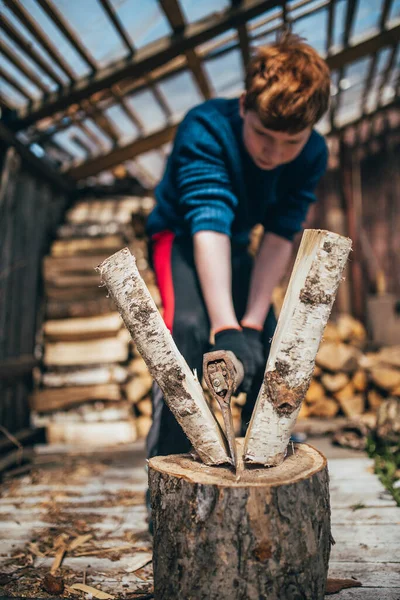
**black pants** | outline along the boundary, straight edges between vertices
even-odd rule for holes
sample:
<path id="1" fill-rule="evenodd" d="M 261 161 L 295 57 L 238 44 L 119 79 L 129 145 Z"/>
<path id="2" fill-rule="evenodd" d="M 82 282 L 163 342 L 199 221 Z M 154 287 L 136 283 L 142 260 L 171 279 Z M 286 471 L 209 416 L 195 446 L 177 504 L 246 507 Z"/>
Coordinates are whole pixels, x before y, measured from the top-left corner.
<path id="1" fill-rule="evenodd" d="M 151 243 L 150 250 L 153 257 L 153 265 L 163 301 L 165 315 L 169 315 L 170 325 L 175 343 L 191 369 L 195 369 L 201 381 L 203 354 L 209 351 L 210 324 L 194 262 L 192 240 L 184 240 L 170 236 L 166 251 L 156 256 L 158 242 Z M 190 442 L 164 402 L 160 388 L 154 383 L 152 392 L 153 422 L 147 438 L 147 451 L 148 457 L 188 452 L 190 448 Z M 245 248 L 232 248 L 232 292 L 234 307 L 238 321 L 243 317 L 247 303 L 253 260 Z M 242 434 L 244 434 L 251 417 L 255 402 L 262 382 L 265 366 L 256 375 L 242 411 Z M 269 353 L 271 340 L 276 326 L 276 319 L 272 307 L 265 321 L 262 335 L 266 361 Z"/>

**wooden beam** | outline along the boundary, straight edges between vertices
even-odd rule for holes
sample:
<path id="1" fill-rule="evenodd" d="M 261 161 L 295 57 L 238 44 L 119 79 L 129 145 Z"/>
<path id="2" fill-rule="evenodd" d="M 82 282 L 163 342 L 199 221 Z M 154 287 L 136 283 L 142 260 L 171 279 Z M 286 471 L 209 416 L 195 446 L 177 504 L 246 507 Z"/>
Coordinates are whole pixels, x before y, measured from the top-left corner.
<path id="1" fill-rule="evenodd" d="M 380 22 L 379 26 L 381 31 L 386 27 L 386 22 L 392 6 L 393 2 L 393 0 L 385 0 L 384 3 L 381 14 Z"/>
<path id="2" fill-rule="evenodd" d="M 386 87 L 393 69 L 396 55 L 398 47 L 398 44 L 394 44 L 392 48 L 391 54 L 386 68 L 384 74 L 383 74 L 381 83 L 379 87 L 378 101 L 380 106 L 382 103 L 382 94 L 385 87 Z"/>
<path id="3" fill-rule="evenodd" d="M 347 0 L 347 9 L 346 14 L 345 25 L 342 37 L 342 43 L 344 47 L 347 47 L 351 36 L 354 22 L 354 18 L 356 10 L 358 4 L 358 0 Z"/>
<path id="4" fill-rule="evenodd" d="M 53 4 L 51 0 L 36 0 L 42 9 L 58 28 L 85 62 L 91 67 L 92 71 L 97 71 L 97 65 L 94 59 L 89 52 L 81 42 L 79 38 L 73 30 L 58 8 Z"/>
<path id="5" fill-rule="evenodd" d="M 105 132 L 108 137 L 117 145 L 119 138 L 119 133 L 114 125 L 108 117 L 97 107 L 95 102 L 91 99 L 82 102 L 82 107 L 88 116 L 92 118 L 100 129 Z"/>
<path id="6" fill-rule="evenodd" d="M 20 84 L 11 74 L 7 73 L 4 69 L 0 67 L 0 75 L 7 83 L 18 91 L 23 97 L 27 98 L 30 103 L 34 101 L 33 97 L 26 91 L 25 87 Z"/>
<path id="7" fill-rule="evenodd" d="M 10 9 L 19 20 L 33 36 L 49 55 L 50 57 L 67 76 L 72 81 L 76 80 L 76 75 L 73 71 L 57 48 L 52 42 L 45 32 L 31 16 L 20 1 L 14 0 L 4 0 L 5 5 Z"/>
<path id="8" fill-rule="evenodd" d="M 49 93 L 49 88 L 44 84 L 39 76 L 26 64 L 20 60 L 13 50 L 0 39 L 0 50 L 3 55 L 20 71 L 35 85 L 45 94 Z"/>
<path id="9" fill-rule="evenodd" d="M 172 140 L 175 132 L 175 126 L 170 126 L 149 136 L 149 138 L 142 138 L 125 146 L 112 151 L 106 156 L 99 157 L 87 163 L 87 168 L 85 168 L 85 163 L 73 168 L 69 171 L 70 175 L 75 179 L 82 179 L 95 174 L 106 168 L 110 168 L 120 163 L 130 159 L 144 152 L 154 149 L 167 142 Z M 362 49 L 365 48 L 367 54 L 371 53 L 371 47 L 375 47 L 378 44 L 376 38 L 372 38 L 358 45 L 342 51 L 327 58 L 328 66 L 341 64 L 345 65 L 349 62 L 353 62 L 355 55 L 359 59 L 362 55 Z M 391 30 L 386 33 L 394 37 Z M 400 30 L 400 25 L 398 28 L 393 28 Z M 384 39 L 380 38 L 381 42 Z"/>
<path id="10" fill-rule="evenodd" d="M 242 24 L 237 27 L 238 34 L 240 47 L 244 71 L 245 72 L 250 59 L 250 47 L 248 34 L 247 27 L 245 23 Z"/>
<path id="11" fill-rule="evenodd" d="M 15 44 L 33 61 L 54 81 L 61 87 L 63 86 L 63 82 L 58 75 L 50 65 L 44 61 L 40 55 L 30 43 L 26 40 L 6 17 L 6 16 L 0 13 L 0 26 Z"/>
<path id="12" fill-rule="evenodd" d="M 141 48 L 131 57 L 122 59 L 98 71 L 94 74 L 80 79 L 74 84 L 58 93 L 51 94 L 47 101 L 36 103 L 31 111 L 20 111 L 21 119 L 10 126 L 16 129 L 26 128 L 29 124 L 65 108 L 71 104 L 76 103 L 102 89 L 109 88 L 117 82 L 127 78 L 138 78 L 165 64 L 186 51 L 213 38 L 238 25 L 245 20 L 251 19 L 280 4 L 278 0 L 243 0 L 242 5 L 235 9 L 230 8 L 218 14 L 214 14 L 196 23 L 188 24 L 184 33 L 173 37 L 166 36 Z M 45 5 L 48 0 L 37 0 Z"/>
<path id="13" fill-rule="evenodd" d="M 121 148 L 116 149 L 104 156 L 97 157 L 82 164 L 68 170 L 67 173 L 73 180 L 80 180 L 95 175 L 104 170 L 109 169 L 127 160 L 133 159 L 134 157 L 158 147 L 172 140 L 177 129 L 177 125 L 170 125 L 170 126 L 147 137 L 140 138 Z"/>
<path id="14" fill-rule="evenodd" d="M 204 98 L 208 99 L 212 97 L 212 92 L 211 87 L 201 61 L 196 53 L 194 49 L 187 49 L 185 53 L 188 66 L 191 71 L 199 89 Z M 183 32 L 187 25 L 179 3 L 177 0 L 159 0 L 160 5 L 166 16 L 175 34 L 179 34 Z"/>
<path id="15" fill-rule="evenodd" d="M 44 178 L 65 191 L 69 192 L 75 190 L 75 183 L 67 176 L 63 176 L 45 161 L 40 159 L 33 154 L 30 149 L 20 142 L 10 130 L 0 121 L 0 139 L 7 145 L 15 147 L 18 152 L 21 156 L 34 171 L 41 174 Z"/>
<path id="16" fill-rule="evenodd" d="M 100 0 L 100 2 L 108 16 L 110 20 L 121 37 L 124 43 L 130 54 L 133 54 L 135 50 L 130 38 L 122 24 L 116 11 L 110 0 Z"/>
<path id="17" fill-rule="evenodd" d="M 250 49 L 249 38 L 247 26 L 245 22 L 238 25 L 237 30 L 242 59 L 243 66 L 244 72 L 245 72 L 250 59 Z M 242 2 L 242 0 L 231 0 L 232 7 L 239 6 Z"/>
<path id="18" fill-rule="evenodd" d="M 335 12 L 335 0 L 331 0 L 329 4 L 328 11 L 327 31 L 326 42 L 326 55 L 329 56 L 333 41 L 334 24 L 335 18 L 334 20 Z"/>
<path id="19" fill-rule="evenodd" d="M 345 24 L 342 36 L 342 43 L 345 49 L 349 49 L 349 41 L 351 34 L 353 26 L 354 18 L 358 2 L 358 0 L 347 0 L 347 7 L 345 20 Z M 337 111 L 340 109 L 342 95 L 342 91 L 340 85 L 343 78 L 344 72 L 344 65 L 341 64 L 338 79 L 338 91 L 332 108 L 331 117 L 331 126 L 335 125 Z"/>

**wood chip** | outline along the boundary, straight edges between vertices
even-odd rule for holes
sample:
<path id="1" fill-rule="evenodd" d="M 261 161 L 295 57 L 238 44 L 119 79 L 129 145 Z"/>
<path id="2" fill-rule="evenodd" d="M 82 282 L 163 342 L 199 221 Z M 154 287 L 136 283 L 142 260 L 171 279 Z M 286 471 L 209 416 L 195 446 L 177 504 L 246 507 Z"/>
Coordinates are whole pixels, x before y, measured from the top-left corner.
<path id="1" fill-rule="evenodd" d="M 92 534 L 87 534 L 85 535 L 81 535 L 76 538 L 69 543 L 68 550 L 70 551 L 75 549 L 84 544 L 88 541 L 93 537 Z"/>
<path id="2" fill-rule="evenodd" d="M 51 568 L 50 573 L 53 574 L 57 571 L 60 566 L 62 562 L 67 549 L 65 545 L 64 546 L 60 546 L 56 554 Z"/>
<path id="3" fill-rule="evenodd" d="M 328 578 L 326 588 L 326 595 L 335 594 L 339 592 L 344 589 L 356 587 L 360 587 L 362 585 L 360 581 L 353 579 L 342 579 Z"/>
<path id="4" fill-rule="evenodd" d="M 92 587 L 85 584 L 81 584 L 77 583 L 79 584 L 74 584 L 67 589 L 73 593 L 76 591 L 81 591 L 92 594 L 93 598 L 97 598 L 100 600 L 111 600 L 116 597 L 107 593 Z"/>
<path id="5" fill-rule="evenodd" d="M 111 547 L 107 548 L 97 548 L 78 553 L 74 556 L 78 557 L 82 556 L 99 555 L 108 552 L 117 552 L 125 550 L 132 549 L 132 544 L 127 545 Z"/>
<path id="6" fill-rule="evenodd" d="M 133 573 L 138 570 L 142 568 L 148 564 L 152 561 L 152 554 L 150 553 L 143 553 L 132 557 L 130 561 L 129 567 L 125 568 L 124 570 L 129 573 Z"/>

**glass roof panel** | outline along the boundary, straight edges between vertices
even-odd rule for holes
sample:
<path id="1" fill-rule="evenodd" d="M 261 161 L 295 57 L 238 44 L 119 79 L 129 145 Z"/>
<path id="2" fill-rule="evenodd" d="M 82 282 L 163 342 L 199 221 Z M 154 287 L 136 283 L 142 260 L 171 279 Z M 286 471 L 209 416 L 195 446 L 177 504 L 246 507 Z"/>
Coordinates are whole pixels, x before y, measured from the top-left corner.
<path id="1" fill-rule="evenodd" d="M 319 52 L 322 56 L 326 54 L 326 37 L 328 14 L 328 9 L 323 9 L 317 11 L 317 12 L 295 21 L 293 24 L 293 32 L 305 38 L 307 42 Z"/>
<path id="2" fill-rule="evenodd" d="M 275 7 L 264 12 L 258 16 L 248 20 L 248 25 L 249 31 L 252 30 L 263 27 L 268 27 L 276 21 L 281 21 L 281 17 L 282 13 L 281 7 Z M 266 19 L 269 22 L 265 23 Z"/>
<path id="3" fill-rule="evenodd" d="M 158 103 L 155 99 L 153 94 L 148 89 L 126 98 L 128 104 L 132 106 L 133 109 L 137 111 L 144 125 L 146 133 L 151 133 L 165 127 L 166 123 L 166 116 Z"/>
<path id="4" fill-rule="evenodd" d="M 358 84 L 366 78 L 372 57 L 368 56 L 352 63 L 345 68 L 344 73 L 344 78 L 346 81 L 345 85 L 346 89 L 353 85 Z M 343 78 L 342 80 L 341 84 L 342 86 Z"/>
<path id="5" fill-rule="evenodd" d="M 95 124 L 95 122 L 90 119 L 84 119 L 83 123 L 93 134 L 94 136 L 98 138 L 103 147 L 104 151 L 108 151 L 111 150 L 113 144 L 109 137 Z"/>
<path id="6" fill-rule="evenodd" d="M 172 30 L 166 17 L 156 0 L 111 0 L 116 9 L 122 23 L 136 48 L 139 48 L 160 38 L 171 34 Z"/>
<path id="7" fill-rule="evenodd" d="M 2 31 L 1 33 L 3 41 L 10 47 L 12 51 L 16 56 L 18 58 L 32 70 L 39 75 L 44 85 L 46 85 L 52 92 L 57 88 L 57 84 L 44 73 L 29 56 L 19 49 L 15 43 Z"/>
<path id="8" fill-rule="evenodd" d="M 156 150 L 153 150 L 140 155 L 136 159 L 136 161 L 140 166 L 151 174 L 157 182 L 161 179 L 164 169 L 165 162 L 166 160 L 162 153 Z"/>
<path id="9" fill-rule="evenodd" d="M 18 69 L 3 55 L 1 58 L 1 63 L 4 70 L 8 74 L 17 81 L 24 90 L 31 96 L 36 99 L 40 98 L 43 92 L 29 79 Z"/>
<path id="10" fill-rule="evenodd" d="M 204 67 L 211 81 L 217 95 L 228 97 L 239 95 L 244 86 L 244 77 L 242 59 L 240 50 L 234 50 L 222 56 L 211 60 L 204 61 Z"/>
<path id="11" fill-rule="evenodd" d="M 1 80 L 1 90 L 12 105 L 18 107 L 16 108 L 21 108 L 28 104 L 28 100 L 23 96 L 13 87 L 3 80 Z"/>
<path id="12" fill-rule="evenodd" d="M 337 51 L 343 47 L 342 41 L 345 25 L 346 14 L 347 0 L 337 0 L 334 7 L 334 18 L 333 39 L 332 48 Z"/>
<path id="13" fill-rule="evenodd" d="M 229 46 L 228 45 L 237 43 L 238 38 L 236 29 L 229 29 L 229 30 L 219 35 L 214 37 L 210 40 L 196 47 L 196 51 L 202 55 L 206 54 L 214 48 L 218 51 L 225 47 Z"/>
<path id="14" fill-rule="evenodd" d="M 81 147 L 77 145 L 70 139 L 72 135 L 76 135 L 81 136 L 81 132 L 76 126 L 72 125 L 72 126 L 62 131 L 58 132 L 54 134 L 53 139 L 58 143 L 76 158 L 83 160 L 87 158 L 87 154 Z"/>
<path id="15" fill-rule="evenodd" d="M 159 83 L 159 87 L 164 94 L 168 99 L 169 104 L 171 108 L 174 120 L 179 120 L 189 109 L 203 101 L 204 99 L 200 93 L 191 73 L 187 72 L 184 72 L 171 77 Z"/>
<path id="16" fill-rule="evenodd" d="M 213 13 L 220 12 L 226 9 L 231 5 L 230 0 L 180 0 L 180 4 L 186 20 L 190 23 L 201 19 L 212 14 Z"/>
<path id="17" fill-rule="evenodd" d="M 100 65 L 105 62 L 113 61 L 121 57 L 127 53 L 126 48 L 121 38 L 109 19 L 98 0 L 70 1 L 72 0 L 57 0 L 57 7 L 68 21 L 72 29 L 82 41 L 83 45 Z"/>
<path id="18" fill-rule="evenodd" d="M 137 127 L 128 116 L 124 110 L 118 105 L 116 104 L 103 111 L 104 113 L 117 128 L 120 135 L 120 143 L 127 143 L 135 139 L 139 136 L 139 132 Z"/>
<path id="19" fill-rule="evenodd" d="M 83 76 L 89 73 L 90 69 L 86 63 L 75 50 L 63 35 L 58 28 L 42 9 L 40 7 L 35 0 L 23 0 L 23 5 L 29 12 L 31 16 L 40 26 L 45 32 L 60 52 L 73 71 L 79 76 Z"/>
<path id="20" fill-rule="evenodd" d="M 361 101 L 364 88 L 364 82 L 357 84 L 342 92 L 340 99 L 340 104 L 339 108 L 336 112 L 335 119 L 335 124 L 340 127 L 348 123 L 361 117 L 362 113 Z"/>
<path id="21" fill-rule="evenodd" d="M 317 131 L 323 135 L 326 135 L 330 130 L 330 119 L 329 112 L 322 117 L 316 125 L 315 128 Z"/>
<path id="22" fill-rule="evenodd" d="M 352 34 L 350 37 L 350 43 L 353 44 L 363 38 L 368 37 L 379 30 L 379 22 L 384 0 L 368 0 L 368 2 L 358 2 L 354 20 L 354 24 Z"/>
<path id="23" fill-rule="evenodd" d="M 392 26 L 399 22 L 400 20 L 400 0 L 394 0 L 390 12 L 388 16 L 388 23 Z"/>
<path id="24" fill-rule="evenodd" d="M 21 23 L 8 8 L 4 4 L 2 0 L 0 4 L 1 11 L 18 31 L 21 35 L 43 59 L 47 63 L 50 65 L 63 82 L 68 83 L 68 79 L 64 73 L 49 57 L 46 51 L 43 50 L 42 47 L 31 34 Z M 26 0 L 23 5 L 27 4 Z M 34 68 L 37 69 L 36 65 Z"/>
<path id="25" fill-rule="evenodd" d="M 288 2 L 287 1 L 287 6 L 289 13 L 290 18 L 296 19 L 299 16 L 306 11 L 317 9 L 321 4 L 321 0 L 311 0 L 304 5 L 304 4 L 296 8 L 299 3 L 299 0 L 293 0 Z"/>

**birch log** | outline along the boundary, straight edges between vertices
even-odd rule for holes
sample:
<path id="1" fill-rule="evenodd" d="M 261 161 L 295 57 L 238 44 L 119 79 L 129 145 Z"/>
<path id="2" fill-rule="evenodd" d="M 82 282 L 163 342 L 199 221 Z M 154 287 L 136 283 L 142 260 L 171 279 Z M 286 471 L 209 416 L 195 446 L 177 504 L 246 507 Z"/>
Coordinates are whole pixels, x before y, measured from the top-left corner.
<path id="1" fill-rule="evenodd" d="M 230 463 L 223 434 L 203 394 L 201 386 L 177 348 L 137 268 L 135 259 L 127 247 L 107 259 L 97 268 L 129 331 L 152 376 L 161 388 L 166 402 L 203 462 L 210 465 Z"/>
<path id="2" fill-rule="evenodd" d="M 288 443 L 304 398 L 310 383 L 315 363 L 315 359 L 351 247 L 351 240 L 331 232 L 320 230 L 306 230 L 303 236 L 284 301 L 268 359 L 263 383 L 261 387 L 245 439 L 244 454 L 244 462 L 275 466 L 283 461 Z"/>

